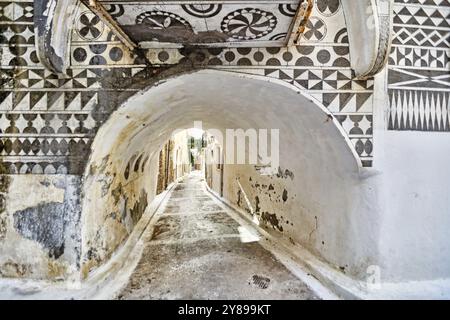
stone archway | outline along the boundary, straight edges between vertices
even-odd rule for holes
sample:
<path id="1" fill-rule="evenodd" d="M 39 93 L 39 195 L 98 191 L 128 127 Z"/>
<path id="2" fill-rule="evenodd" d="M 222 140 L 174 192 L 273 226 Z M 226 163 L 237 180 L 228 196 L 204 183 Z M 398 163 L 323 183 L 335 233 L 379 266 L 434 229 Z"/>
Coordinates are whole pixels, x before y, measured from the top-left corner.
<path id="1" fill-rule="evenodd" d="M 159 151 L 175 129 L 190 128 L 195 120 L 202 120 L 204 127 L 222 130 L 226 128 L 280 128 L 280 173 L 274 179 L 283 193 L 289 194 L 283 204 L 289 199 L 289 204 L 275 209 L 281 211 L 283 223 L 288 222 L 282 227 L 272 222 L 270 230 L 282 241 L 287 240 L 302 246 L 336 266 L 345 265 L 350 274 L 357 275 L 365 272 L 367 264 L 361 265 L 360 261 L 371 262 L 376 257 L 376 245 L 372 240 L 378 232 L 371 223 L 368 203 L 372 202 L 373 191 L 364 186 L 364 180 L 360 175 L 361 163 L 353 147 L 333 116 L 324 108 L 290 85 L 280 80 L 222 71 L 204 70 L 177 76 L 157 84 L 137 94 L 124 103 L 99 130 L 92 146 L 92 152 L 85 172 L 83 192 L 84 196 L 82 216 L 82 270 L 84 275 L 108 259 L 117 247 L 123 243 L 156 193 L 156 181 Z M 233 203 L 235 188 L 232 178 L 225 178 L 225 199 Z M 249 179 L 245 173 L 253 168 L 237 166 L 229 169 L 230 175 L 239 175 L 243 181 Z M 279 221 L 280 217 L 275 216 L 275 221 Z"/>

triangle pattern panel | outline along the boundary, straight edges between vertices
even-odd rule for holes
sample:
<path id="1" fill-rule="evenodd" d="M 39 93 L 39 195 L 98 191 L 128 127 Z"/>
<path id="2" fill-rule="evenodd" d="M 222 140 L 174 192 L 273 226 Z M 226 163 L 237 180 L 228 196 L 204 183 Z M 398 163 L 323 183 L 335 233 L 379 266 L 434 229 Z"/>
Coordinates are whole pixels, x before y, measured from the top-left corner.
<path id="1" fill-rule="evenodd" d="M 414 25 L 421 26 L 431 27 L 450 28 L 450 24 L 448 18 L 448 13 L 444 10 L 440 10 L 439 8 L 419 7 L 409 7 L 404 6 L 396 8 L 394 15 L 394 24 Z"/>
<path id="2" fill-rule="evenodd" d="M 395 0 L 394 32 L 393 47 L 389 59 L 388 79 L 389 101 L 387 124 L 389 130 L 410 131 L 432 131 L 449 132 L 450 84 L 450 0 Z"/>
<path id="3" fill-rule="evenodd" d="M 450 132 L 450 92 L 438 92 L 407 90 L 390 90 L 389 93 L 388 128 L 390 130 L 432 131 L 445 132 Z"/>

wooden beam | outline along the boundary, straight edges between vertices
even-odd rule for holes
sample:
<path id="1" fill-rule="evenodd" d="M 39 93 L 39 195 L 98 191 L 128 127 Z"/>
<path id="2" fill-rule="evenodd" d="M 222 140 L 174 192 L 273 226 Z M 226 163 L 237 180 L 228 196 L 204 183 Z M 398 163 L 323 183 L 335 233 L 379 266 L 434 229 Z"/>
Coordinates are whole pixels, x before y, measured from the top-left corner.
<path id="1" fill-rule="evenodd" d="M 103 23 L 108 26 L 111 30 L 119 39 L 122 43 L 132 51 L 134 51 L 138 47 L 136 43 L 134 43 L 118 24 L 104 7 L 103 5 L 96 0 L 81 0 L 87 7 L 101 19 Z"/>
<path id="2" fill-rule="evenodd" d="M 286 45 L 291 46 L 298 45 L 300 40 L 301 35 L 304 33 L 305 29 L 313 8 L 313 0 L 301 0 L 289 29 L 288 34 Z"/>

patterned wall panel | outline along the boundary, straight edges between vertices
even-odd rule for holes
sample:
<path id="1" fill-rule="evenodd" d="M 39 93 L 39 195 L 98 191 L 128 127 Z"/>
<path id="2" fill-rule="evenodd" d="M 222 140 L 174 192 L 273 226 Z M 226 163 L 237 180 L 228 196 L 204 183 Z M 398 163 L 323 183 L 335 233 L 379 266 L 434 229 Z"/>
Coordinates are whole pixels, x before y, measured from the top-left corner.
<path id="1" fill-rule="evenodd" d="M 395 36 L 389 62 L 389 98 L 388 129 L 393 130 L 440 131 L 450 132 L 450 0 L 396 0 L 395 6 L 394 27 Z"/>
<path id="2" fill-rule="evenodd" d="M 259 1 L 249 0 L 195 1 L 112 1 L 102 0 L 104 6 L 118 23 L 131 37 L 135 42 L 150 41 L 171 43 L 208 44 L 243 44 L 247 46 L 261 45 L 282 46 L 286 43 L 286 36 L 299 3 L 305 0 Z"/>
<path id="3" fill-rule="evenodd" d="M 154 49 L 144 52 L 148 60 L 131 53 L 96 16 L 83 6 L 79 8 L 72 38 L 71 59 L 72 67 L 65 76 L 58 76 L 44 69 L 37 60 L 34 45 L 31 1 L 0 1 L 0 27 L 2 31 L 0 38 L 1 83 L 0 90 L 0 156 L 5 167 L 12 173 L 22 174 L 31 173 L 82 173 L 90 146 L 99 127 L 122 101 L 147 85 L 152 75 L 173 65 L 187 60 L 194 66 L 260 75 L 281 79 L 309 94 L 319 103 L 328 108 L 338 119 L 348 135 L 365 166 L 371 166 L 373 145 L 372 136 L 372 105 L 373 83 L 372 79 L 361 81 L 356 79 L 350 67 L 349 58 L 348 38 L 342 9 L 339 0 L 316 0 L 315 7 L 300 46 L 291 48 L 273 47 L 212 48 L 199 50 L 177 49 Z M 11 5 L 22 8 L 13 10 L 9 9 Z"/>

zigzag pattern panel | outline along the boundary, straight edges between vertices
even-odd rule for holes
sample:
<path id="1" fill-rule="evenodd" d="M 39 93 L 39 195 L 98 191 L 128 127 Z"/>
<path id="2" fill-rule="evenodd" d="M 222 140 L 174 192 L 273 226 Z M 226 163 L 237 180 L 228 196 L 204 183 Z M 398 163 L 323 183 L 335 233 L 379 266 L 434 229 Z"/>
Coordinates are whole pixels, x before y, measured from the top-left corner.
<path id="1" fill-rule="evenodd" d="M 387 122 L 389 130 L 410 131 L 450 131 L 449 119 L 450 105 L 449 97 L 450 89 L 450 0 L 395 0 L 394 37 L 392 50 L 389 61 L 389 109 Z"/>

